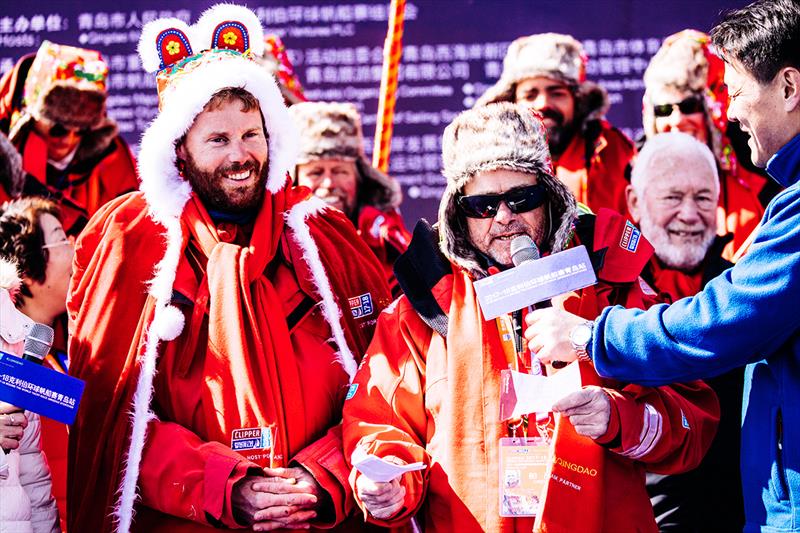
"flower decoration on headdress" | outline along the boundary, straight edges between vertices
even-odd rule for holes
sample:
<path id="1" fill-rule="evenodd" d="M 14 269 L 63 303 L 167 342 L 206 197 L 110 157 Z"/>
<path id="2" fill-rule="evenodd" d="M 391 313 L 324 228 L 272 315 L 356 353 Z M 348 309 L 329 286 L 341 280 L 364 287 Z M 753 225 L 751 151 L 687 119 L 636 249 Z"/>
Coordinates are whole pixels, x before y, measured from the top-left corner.
<path id="1" fill-rule="evenodd" d="M 181 47 L 179 42 L 175 40 L 176 41 L 169 41 L 166 45 L 165 47 L 168 52 L 171 56 L 173 56 L 177 54 L 181 51 Z"/>
<path id="2" fill-rule="evenodd" d="M 235 45 L 238 39 L 236 35 L 231 30 L 223 35 L 223 39 L 226 44 L 231 45 Z"/>

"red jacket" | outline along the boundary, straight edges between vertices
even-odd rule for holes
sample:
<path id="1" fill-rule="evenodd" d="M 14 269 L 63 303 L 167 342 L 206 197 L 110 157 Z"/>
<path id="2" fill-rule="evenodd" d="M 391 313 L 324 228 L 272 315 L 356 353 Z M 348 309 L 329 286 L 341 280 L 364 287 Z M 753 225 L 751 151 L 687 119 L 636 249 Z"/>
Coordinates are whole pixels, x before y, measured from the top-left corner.
<path id="1" fill-rule="evenodd" d="M 577 132 L 563 154 L 552 160 L 557 176 L 573 193 L 577 201 L 587 205 L 592 211 L 597 212 L 602 208 L 608 208 L 622 214 L 627 214 L 625 189 L 629 183 L 625 177 L 626 169 L 636 152 L 633 142 L 605 120 L 599 120 L 600 131 L 593 140 Z"/>
<path id="2" fill-rule="evenodd" d="M 231 492 L 235 482 L 263 466 L 284 466 L 297 462 L 310 471 L 330 498 L 334 514 L 319 519 L 318 527 L 330 527 L 345 520 L 352 506 L 338 425 L 348 377 L 337 361 L 328 324 L 321 316 L 318 293 L 296 234 L 283 224 L 283 209 L 270 214 L 267 199 L 256 221 L 251 245 L 237 225 L 212 223 L 206 214 L 183 219 L 188 226 L 202 226 L 202 233 L 190 232 L 173 287 L 173 304 L 184 312 L 185 325 L 180 337 L 161 346 L 152 407 L 157 416 L 149 425 L 139 476 L 140 503 L 134 524 L 135 531 L 205 532 L 208 525 L 239 528 L 232 515 Z M 70 373 L 88 381 L 78 416 L 70 434 L 69 528 L 76 531 L 111 531 L 110 511 L 121 475 L 120 465 L 128 444 L 130 400 L 139 369 L 135 363 L 152 310 L 152 298 L 147 296 L 144 285 L 164 250 L 157 236 L 164 230 L 149 218 L 140 193 L 120 197 L 98 213 L 78 240 L 69 305 L 71 324 Z M 323 216 L 310 216 L 307 220 L 342 315 L 346 340 L 353 354 L 363 354 L 379 311 L 390 301 L 380 268 L 356 235 L 349 221 L 332 209 Z M 235 308 L 227 307 L 236 298 L 232 288 L 241 272 L 223 269 L 223 255 L 235 253 L 250 267 L 270 240 L 275 243 L 265 269 L 247 286 L 243 311 L 259 331 L 233 329 Z M 269 452 L 233 452 L 232 434 L 225 425 L 243 423 L 250 410 L 265 406 L 260 417 L 274 439 Z M 244 356 L 211 342 L 212 331 L 222 343 L 243 336 Z M 303 188 L 285 192 L 287 211 L 308 192 Z M 214 239 L 214 273 L 201 238 L 197 234 Z M 258 308 L 261 291 L 278 307 Z M 366 308 L 362 297 L 355 303 L 346 298 L 369 295 L 371 308 Z M 214 280 L 221 280 L 224 293 L 218 294 Z"/>
<path id="3" fill-rule="evenodd" d="M 471 279 L 465 272 L 440 259 L 443 276 L 432 289 L 423 307 L 419 295 L 403 296 L 380 316 L 377 330 L 353 385 L 355 393 L 344 407 L 344 446 L 348 458 L 358 446 L 379 456 L 393 455 L 409 462 L 424 461 L 428 470 L 406 474 L 400 480 L 407 490 L 404 509 L 386 524 L 399 525 L 416 513 L 427 531 L 469 531 L 531 532 L 535 520 L 499 517 L 497 447 L 499 438 L 508 436 L 506 425 L 499 421 L 500 371 L 508 366 L 495 322 L 482 320 Z M 584 384 L 601 384 L 612 398 L 612 417 L 606 434 L 595 441 L 574 435 L 565 419 L 557 429 L 553 444 L 560 459 L 577 463 L 594 461 L 600 474 L 596 480 L 585 480 L 567 468 L 553 465 L 542 515 L 536 531 L 626 532 L 657 531 L 644 483 L 645 469 L 666 473 L 686 470 L 698 464 L 713 437 L 719 410 L 714 394 L 701 382 L 654 389 L 599 379 L 589 364 L 582 368 Z M 596 316 L 605 305 L 616 303 L 639 307 L 653 301 L 641 290 L 638 277 L 630 272 L 643 266 L 653 249 L 641 240 L 638 254 L 621 253 L 619 245 L 622 217 L 604 211 L 598 216 L 593 242 L 584 242 L 592 252 L 600 252 L 606 261 L 598 273 L 600 283 L 563 299 L 561 305 L 588 318 Z M 555 480 L 556 474 L 585 489 L 582 494 L 572 495 Z M 442 336 L 441 324 L 431 311 L 437 307 L 445 314 L 446 330 Z M 644 426 L 649 417 L 658 419 L 658 425 Z M 351 474 L 351 486 L 360 474 L 354 470 Z M 426 310 L 423 317 L 414 305 Z"/>

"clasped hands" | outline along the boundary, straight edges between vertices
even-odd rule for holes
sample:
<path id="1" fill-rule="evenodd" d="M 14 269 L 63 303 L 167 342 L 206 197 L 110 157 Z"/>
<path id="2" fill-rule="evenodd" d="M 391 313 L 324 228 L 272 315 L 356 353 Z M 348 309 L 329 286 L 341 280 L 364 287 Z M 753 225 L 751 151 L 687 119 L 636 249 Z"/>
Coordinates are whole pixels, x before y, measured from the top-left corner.
<path id="1" fill-rule="evenodd" d="M 264 468 L 264 476 L 249 475 L 235 484 L 232 495 L 232 503 L 237 519 L 243 520 L 256 531 L 269 531 L 282 528 L 291 529 L 307 529 L 311 526 L 308 522 L 316 517 L 323 491 L 312 475 L 302 467 L 290 468 Z"/>

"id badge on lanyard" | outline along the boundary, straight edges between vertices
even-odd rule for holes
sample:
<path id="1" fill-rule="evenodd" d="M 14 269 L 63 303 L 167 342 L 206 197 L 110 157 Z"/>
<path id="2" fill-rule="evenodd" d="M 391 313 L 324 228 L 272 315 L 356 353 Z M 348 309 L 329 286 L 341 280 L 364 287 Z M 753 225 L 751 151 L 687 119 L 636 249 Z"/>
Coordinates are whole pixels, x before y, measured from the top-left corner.
<path id="1" fill-rule="evenodd" d="M 535 517 L 539 511 L 544 487 L 550 447 L 542 437 L 508 437 L 500 439 L 498 448 L 499 452 L 499 516 L 504 517 Z"/>

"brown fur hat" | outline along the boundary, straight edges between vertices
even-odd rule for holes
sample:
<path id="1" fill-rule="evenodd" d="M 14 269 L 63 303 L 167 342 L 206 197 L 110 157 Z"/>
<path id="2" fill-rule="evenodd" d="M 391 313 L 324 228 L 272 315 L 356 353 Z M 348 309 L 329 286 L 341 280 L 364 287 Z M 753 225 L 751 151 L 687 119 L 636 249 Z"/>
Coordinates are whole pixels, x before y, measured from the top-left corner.
<path id="1" fill-rule="evenodd" d="M 546 244 L 547 250 L 560 251 L 567 244 L 573 220 L 578 215 L 574 195 L 553 175 L 551 159 L 546 137 L 546 130 L 538 113 L 526 107 L 504 102 L 462 111 L 445 130 L 443 138 L 443 173 L 447 180 L 447 185 L 440 204 L 438 220 L 441 250 L 448 259 L 478 277 L 487 275 L 479 260 L 479 253 L 470 242 L 465 217 L 457 208 L 457 198 L 466 184 L 479 173 L 499 169 L 506 169 L 535 174 L 548 193 L 548 222 L 550 229 Z"/>
<path id="2" fill-rule="evenodd" d="M 369 205 L 382 210 L 399 207 L 402 199 L 401 189 L 397 181 L 372 166 L 366 158 L 360 115 L 354 104 L 342 102 L 300 102 L 288 108 L 290 115 L 301 136 L 300 145 L 300 154 L 297 160 L 297 165 L 323 159 L 341 159 L 355 162 L 360 179 L 358 197 L 358 206 Z"/>
<path id="3" fill-rule="evenodd" d="M 500 78 L 496 84 L 488 89 L 476 102 L 476 106 L 502 101 L 514 102 L 516 84 L 525 79 L 542 76 L 559 80 L 569 85 L 577 86 L 585 82 L 586 57 L 581 44 L 571 36 L 557 33 L 542 33 L 519 38 L 512 42 L 507 51 L 503 64 L 503 70 Z"/>
<path id="4" fill-rule="evenodd" d="M 606 90 L 593 82 L 586 81 L 586 67 L 588 59 L 580 43 L 570 35 L 552 33 L 542 33 L 519 38 L 512 42 L 507 51 L 503 64 L 503 69 L 500 79 L 477 100 L 474 108 L 496 102 L 514 102 L 517 83 L 525 79 L 543 76 L 561 81 L 575 89 L 576 120 L 583 130 L 587 122 L 602 118 L 608 110 L 610 104 Z"/>

